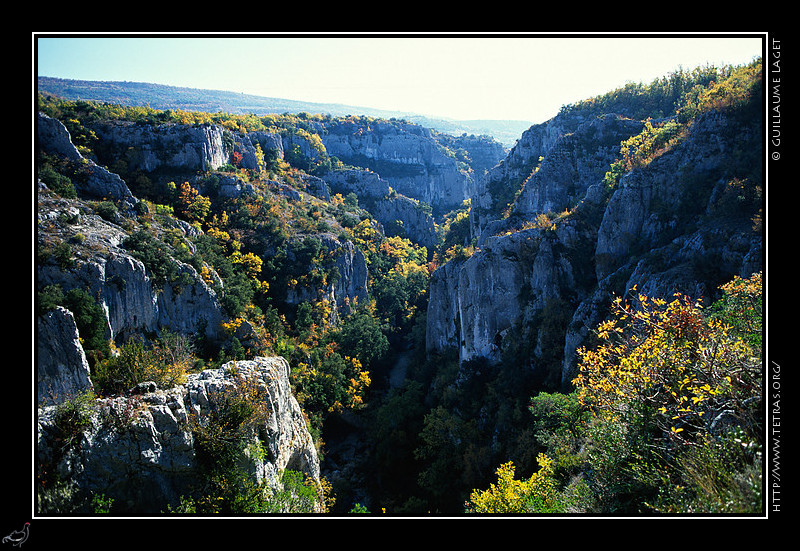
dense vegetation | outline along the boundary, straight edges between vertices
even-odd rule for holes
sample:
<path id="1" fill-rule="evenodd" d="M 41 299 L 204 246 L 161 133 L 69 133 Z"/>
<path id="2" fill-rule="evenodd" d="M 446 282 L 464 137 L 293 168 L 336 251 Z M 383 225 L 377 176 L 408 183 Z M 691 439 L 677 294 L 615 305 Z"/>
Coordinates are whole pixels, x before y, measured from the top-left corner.
<path id="1" fill-rule="evenodd" d="M 143 173 L 130 173 L 120 161 L 112 167 L 125 178 L 135 195 L 146 202 L 148 211 L 132 224 L 124 246 L 147 266 L 157 284 L 180 277 L 172 258 L 190 264 L 217 289 L 230 320 L 226 327 L 232 336 L 244 321 L 258 328 L 258 336 L 246 350 L 235 336 L 220 343 L 194 342 L 197 357 L 190 367 L 217 365 L 228 360 L 269 353 L 284 355 L 297 369 L 294 374 L 296 389 L 317 432 L 327 412 L 362 403 L 370 372 L 388 351 L 388 337 L 399 339 L 410 331 L 409 321 L 423 308 L 428 275 L 427 251 L 406 239 L 384 237 L 376 231 L 371 215 L 357 205 L 357 198 L 336 195 L 328 202 L 320 200 L 296 201 L 268 192 L 228 199 L 215 195 L 219 175 L 208 173 L 203 183 L 204 195 L 186 182 L 160 181 Z M 191 124 L 215 123 L 227 128 L 246 131 L 261 130 L 302 134 L 324 151 L 318 136 L 305 131 L 306 115 L 256 117 L 191 112 L 161 112 L 150 109 L 40 98 L 40 110 L 66 122 L 74 141 L 86 156 L 95 157 L 96 139 L 88 128 L 89 121 L 119 118 L 144 123 L 181 122 Z M 291 307 L 285 301 L 286 288 L 320 288 L 337 276 L 329 255 L 317 235 L 328 231 L 342 241 L 352 241 L 365 253 L 370 270 L 372 302 L 358 305 L 338 325 L 331 323 L 332 305 L 322 298 Z M 244 170 L 234 164 L 223 169 L 266 192 L 278 179 L 302 190 L 301 169 L 273 158 L 261 171 Z M 75 174 L 47 158 L 40 159 L 39 170 L 49 182 L 53 173 L 65 178 Z M 185 220 L 203 231 L 189 242 L 175 227 L 175 219 Z M 115 361 L 98 345 L 90 355 L 99 358 L 94 368 L 98 374 Z M 40 258 L 54 258 L 57 251 L 70 245 L 61 243 L 40 251 Z M 305 167 L 310 173 L 333 161 L 323 155 L 320 163 Z M 210 276 L 213 269 L 223 285 Z M 49 288 L 43 296 L 58 292 Z M 263 251 L 275 251 L 267 257 Z"/>
<path id="2" fill-rule="evenodd" d="M 122 224 L 128 234 L 122 246 L 145 264 L 158 287 L 167 282 L 179 286 L 185 276 L 177 267 L 176 259 L 192 266 L 217 291 L 229 319 L 225 326 L 225 338 L 210 343 L 199 328 L 195 335 L 183 336 L 168 334 L 134 336 L 123 343 L 110 343 L 104 339 L 102 313 L 93 297 L 79 289 L 66 292 L 54 285 L 39 289 L 37 305 L 40 312 L 61 304 L 75 312 L 97 394 L 107 397 L 149 379 L 164 385 L 178 383 L 186 373 L 257 355 L 283 355 L 290 363 L 295 394 L 309 420 L 309 428 L 321 443 L 322 424 L 331 413 L 363 407 L 375 370 L 380 371 L 413 328 L 417 315 L 425 310 L 429 271 L 427 250 L 406 239 L 379 234 L 371 214 L 359 206 L 357 197 L 334 195 L 329 202 L 306 196 L 306 200 L 294 200 L 270 191 L 277 180 L 303 191 L 302 174 L 328 170 L 336 161 L 326 156 L 318 136 L 307 131 L 307 115 L 260 117 L 181 112 L 160 112 L 153 109 L 39 98 L 39 110 L 65 122 L 78 149 L 88 158 L 102 158 L 104 152 L 88 125 L 93 120 L 121 119 L 144 123 L 218 124 L 239 131 L 260 130 L 303 135 L 321 154 L 314 163 L 288 152 L 286 159 L 266 158 L 261 171 L 241 169 L 235 162 L 217 172 L 203 175 L 202 192 L 184 181 L 174 181 L 128 170 L 123 161 L 109 167 L 121 175 L 145 206 L 134 220 L 119 217 L 112 202 L 91 202 L 97 214 Z M 352 304 L 335 323 L 332 303 L 315 292 L 340 276 L 319 237 L 323 232 L 353 243 L 364 253 L 369 267 L 369 303 Z M 80 177 L 80 167 L 43 154 L 38 160 L 39 177 L 63 197 L 75 198 L 73 180 Z M 82 242 L 79 236 L 68 241 L 48 241 L 37 249 L 38 262 L 56 262 L 64 269 L 70 269 Z M 233 174 L 263 192 L 231 199 L 215 194 L 221 173 Z M 294 306 L 286 300 L 287 289 L 312 289 L 311 298 Z M 203 230 L 191 238 L 177 228 L 178 219 Z M 255 329 L 245 343 L 236 335 L 243 323 Z"/>
<path id="3" fill-rule="evenodd" d="M 669 366 L 655 385 L 673 381 L 679 368 L 693 382 L 702 380 L 720 392 L 712 399 L 683 389 L 683 399 L 709 408 L 702 413 L 708 420 L 726 404 L 743 417 L 741 433 L 713 433 L 697 424 L 664 426 L 664 422 L 677 414 L 675 403 L 641 403 L 641 391 L 608 395 L 618 401 L 606 412 L 589 403 L 589 393 L 615 387 L 610 378 L 588 376 L 590 353 L 584 355 L 584 372 L 569 388 L 536 379 L 526 367 L 531 350 L 524 341 L 509 349 L 500 365 L 489 366 L 483 359 L 459 363 L 456 354 L 416 358 L 404 388 L 393 390 L 384 403 L 374 405 L 374 458 L 380 465 L 373 481 L 382 506 L 399 513 L 530 512 L 650 514 L 661 512 L 754 512 L 760 509 L 760 451 L 763 420 L 758 416 L 761 387 L 754 368 L 760 367 L 759 323 L 733 335 L 718 328 L 719 318 L 736 328 L 744 303 L 740 300 L 742 281 L 717 289 L 718 305 L 711 311 L 658 304 L 665 323 L 681 323 L 677 318 L 684 315 L 694 318 L 703 331 L 674 347 L 707 347 L 738 350 L 726 366 L 693 363 L 693 359 L 637 358 L 633 345 L 628 352 L 647 369 Z M 650 87 L 641 85 L 610 94 L 613 99 L 634 88 L 638 95 L 667 96 L 654 104 L 672 106 L 671 115 L 682 112 L 691 116 L 649 121 L 643 133 L 623 143 L 620 156 L 605 178 L 609 192 L 616 186 L 619 175 L 634 166 L 643 166 L 678 145 L 698 116 L 720 108 L 745 125 L 757 127 L 761 111 L 761 60 L 735 70 L 705 71 L 713 76 L 704 84 L 694 81 L 685 94 L 675 97 L 661 79 Z M 761 232 L 761 163 L 758 150 L 733 152 L 730 158 L 730 183 L 716 209 L 694 219 L 740 220 L 755 232 Z M 435 260 L 464 259 L 472 252 L 464 226 L 469 205 L 442 221 L 449 230 Z M 550 304 L 534 321 L 551 336 L 562 335 L 569 322 L 566 305 Z M 547 213 L 531 224 L 548 228 L 559 223 L 597 224 L 597 213 L 589 207 L 555 215 Z M 560 371 L 562 339 L 554 337 L 550 371 Z M 760 305 L 760 279 L 747 284 L 748 300 Z M 712 282 L 720 277 L 700 260 L 696 272 Z M 643 410 L 656 411 L 665 406 L 661 419 L 650 418 Z M 594 370 L 612 370 L 612 357 Z M 595 337 L 598 347 L 606 335 L 602 326 Z M 512 494 L 520 496 L 517 505 L 505 503 Z M 612 416 L 618 410 L 631 411 L 625 418 Z M 666 337 L 661 334 L 651 336 L 651 345 Z M 697 204 L 687 204 L 687 212 L 696 213 Z M 590 110 L 604 99 L 587 101 Z"/>
<path id="4" fill-rule="evenodd" d="M 296 201 L 269 192 L 229 199 L 213 193 L 220 174 L 206 174 L 202 193 L 181 181 L 160 180 L 113 165 L 148 209 L 124 225 L 129 234 L 124 246 L 147 265 L 158 281 L 180 281 L 172 258 L 192 265 L 213 286 L 224 283 L 223 303 L 230 320 L 224 340 L 167 334 L 129 339 L 114 355 L 97 331 L 99 313 L 91 295 L 51 288 L 39 289 L 39 311 L 61 303 L 74 310 L 98 393 L 111 394 L 144 380 L 177 381 L 188 372 L 255 355 L 282 355 L 290 361 L 295 392 L 322 447 L 327 420 L 345 410 L 360 412 L 369 453 L 358 461 L 365 488 L 334 487 L 328 507 L 334 513 L 383 509 L 393 514 L 462 513 L 548 513 L 753 512 L 760 506 L 763 417 L 759 415 L 761 339 L 761 278 L 732 281 L 720 288 L 716 305 L 703 311 L 682 296 L 668 302 L 635 294 L 615 301 L 609 320 L 596 328 L 594 344 L 581 351 L 580 374 L 569 389 L 546 387 L 527 370 L 523 345 L 491 370 L 483 359 L 460 364 L 455 354 L 425 356 L 425 318 L 428 280 L 434 267 L 469 254 L 469 204 L 440 218 L 441 241 L 433 252 L 406 239 L 381 236 L 356 196 Z M 642 119 L 652 118 L 642 135 L 627 140 L 605 180 L 610 190 L 626 170 L 644 165 L 677 143 L 698 115 L 712 109 L 735 107 L 751 117 L 760 87 L 760 61 L 746 67 L 680 72 L 648 85 L 633 85 L 563 110 L 586 113 L 620 112 Z M 303 190 L 302 173 L 321 174 L 342 162 L 326 155 L 312 124 L 317 115 L 230 115 L 77 102 L 39 97 L 39 109 L 66 123 L 74 142 L 87 158 L 103 155 L 88 126 L 91 120 L 120 118 L 146 123 L 218 124 L 230 130 L 302 134 L 320 153 L 312 159 L 289 150 L 286 159 L 265 158 L 262 171 L 244 170 L 234 162 L 223 170 L 266 192 L 276 179 Z M 369 303 L 355 304 L 339 323 L 331 323 L 332 305 L 322 298 L 291 306 L 285 301 L 287 288 L 318 288 L 337 276 L 318 237 L 325 231 L 354 244 L 365 254 L 370 276 Z M 205 499 L 181 503 L 180 511 L 242 512 L 272 508 L 235 475 L 227 443 L 236 440 L 214 433 L 214 426 L 196 425 L 211 483 Z M 63 197 L 75 197 L 69 179 L 80 177 L 79 169 L 44 156 L 38 164 L 39 177 Z M 760 205 L 760 176 L 754 172 L 735 181 L 731 209 Z M 79 241 L 49 243 L 37 251 L 39 260 L 69 266 Z M 387 390 L 384 379 L 399 356 L 412 356 L 403 385 Z M 537 321 L 557 331 L 565 327 L 562 310 L 554 304 Z M 259 413 L 234 401 L 234 430 Z M 193 239 L 175 229 L 177 219 L 203 230 Z M 256 336 L 242 343 L 236 331 L 245 324 L 252 326 Z M 114 219 L 114 205 L 96 201 L 96 211 Z M 341 125 L 369 124 L 368 118 L 337 119 Z M 303 482 L 287 479 L 287 487 L 304 496 Z M 363 489 L 369 496 L 369 508 L 357 502 Z"/>

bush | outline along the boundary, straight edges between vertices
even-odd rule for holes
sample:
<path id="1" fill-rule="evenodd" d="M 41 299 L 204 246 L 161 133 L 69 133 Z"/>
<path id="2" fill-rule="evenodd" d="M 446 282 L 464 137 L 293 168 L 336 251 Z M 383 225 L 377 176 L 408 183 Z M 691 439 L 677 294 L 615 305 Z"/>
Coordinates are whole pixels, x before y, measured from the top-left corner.
<path id="1" fill-rule="evenodd" d="M 82 340 L 84 351 L 96 351 L 100 358 L 107 357 L 110 353 L 108 333 L 108 323 L 104 311 L 96 299 L 86 291 L 79 289 L 71 289 L 65 295 L 63 305 L 73 313 L 78 330 Z"/>
<path id="2" fill-rule="evenodd" d="M 59 285 L 47 285 L 37 292 L 37 311 L 38 315 L 43 315 L 59 306 L 63 306 L 64 302 L 64 293 Z"/>
<path id="3" fill-rule="evenodd" d="M 538 457 L 539 469 L 531 478 L 518 480 L 514 478 L 515 469 L 512 463 L 506 463 L 500 466 L 496 472 L 498 481 L 485 491 L 476 490 L 470 496 L 467 512 L 472 513 L 548 513 L 559 512 L 560 508 L 553 472 L 553 461 L 543 454 Z"/>
<path id="4" fill-rule="evenodd" d="M 157 240 L 145 230 L 139 230 L 124 240 L 123 246 L 131 252 L 132 256 L 143 262 L 150 274 L 155 285 L 160 287 L 172 279 L 177 272 L 177 267 L 165 245 Z"/>
<path id="5" fill-rule="evenodd" d="M 102 218 L 107 221 L 111 222 L 115 222 L 117 215 L 119 211 L 115 204 L 109 201 L 103 201 L 98 204 L 95 208 L 95 212 Z"/>
<path id="6" fill-rule="evenodd" d="M 76 198 L 77 194 L 74 186 L 70 178 L 58 172 L 50 166 L 41 166 L 38 171 L 38 177 L 47 187 L 51 189 L 60 196 L 65 198 L 72 199 Z"/>
<path id="7" fill-rule="evenodd" d="M 148 348 L 141 337 L 131 337 L 123 346 L 117 355 L 97 364 L 93 370 L 92 381 L 98 391 L 103 395 L 120 394 L 143 382 L 151 381 L 161 388 L 170 388 L 184 382 L 186 373 L 191 367 L 194 360 L 193 347 L 186 337 L 164 331 L 159 339 Z"/>
<path id="8" fill-rule="evenodd" d="M 61 450 L 67 450 L 75 446 L 82 437 L 83 431 L 91 425 L 91 418 L 95 411 L 95 395 L 91 390 L 73 397 L 68 397 L 62 402 L 56 406 L 54 424 L 58 432 L 56 440 L 61 443 Z"/>

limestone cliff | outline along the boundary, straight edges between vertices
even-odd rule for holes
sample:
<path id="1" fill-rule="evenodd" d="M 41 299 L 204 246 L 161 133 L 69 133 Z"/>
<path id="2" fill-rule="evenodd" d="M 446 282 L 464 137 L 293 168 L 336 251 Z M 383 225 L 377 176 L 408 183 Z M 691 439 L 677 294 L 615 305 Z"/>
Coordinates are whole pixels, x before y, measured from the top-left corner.
<path id="1" fill-rule="evenodd" d="M 230 154 L 223 141 L 224 131 L 221 127 L 213 125 L 203 125 L 199 126 L 174 124 L 144 125 L 123 121 L 96 122 L 92 128 L 100 140 L 101 146 L 99 156 L 103 159 L 125 159 L 129 170 L 151 172 L 161 169 L 204 170 L 217 168 L 228 161 Z"/>
<path id="2" fill-rule="evenodd" d="M 532 127 L 524 134 L 503 162 L 499 164 L 478 181 L 472 200 L 471 222 L 473 238 L 497 233 L 519 218 L 530 219 L 540 213 L 558 212 L 575 207 L 590 186 L 600 181 L 619 151 L 620 142 L 640 132 L 645 124 L 641 122 L 611 114 L 595 118 L 582 115 L 564 115 Z M 509 221 L 503 210 L 509 211 L 512 215 Z"/>
<path id="3" fill-rule="evenodd" d="M 617 153 L 619 142 L 640 132 L 644 123 L 610 115 L 588 119 L 571 114 L 532 128 L 522 138 L 510 155 L 482 180 L 472 204 L 472 228 L 479 247 L 467 261 L 442 267 L 433 274 L 427 322 L 428 349 L 439 353 L 456 344 L 462 361 L 478 358 L 500 361 L 504 354 L 522 358 L 554 388 L 569 382 L 574 374 L 576 348 L 584 343 L 591 327 L 603 319 L 613 295 L 622 295 L 634 287 L 648 295 L 668 298 L 678 291 L 708 303 L 717 297 L 718 286 L 737 274 L 745 278 L 762 269 L 762 236 L 758 224 L 761 130 L 745 107 L 726 111 L 711 111 L 694 120 L 683 139 L 648 163 L 625 174 L 616 188 L 607 187 L 603 179 Z M 501 207 L 509 200 L 505 215 Z"/>
<path id="4" fill-rule="evenodd" d="M 416 125 L 394 121 L 359 121 L 350 119 L 327 124 L 322 139 L 328 154 L 352 165 L 367 168 L 379 174 L 400 194 L 429 203 L 437 212 L 446 212 L 461 205 L 464 200 L 470 197 L 476 174 L 467 164 L 462 164 L 434 139 L 430 130 Z M 495 162 L 500 160 L 501 150 L 493 149 L 487 155 L 497 155 Z M 483 165 L 491 165 L 493 161 L 481 158 Z"/>
<path id="5" fill-rule="evenodd" d="M 114 501 L 115 510 L 122 514 L 160 514 L 177 505 L 180 498 L 201 494 L 203 483 L 197 455 L 197 443 L 193 427 L 214 409 L 220 392 L 251 383 L 262 389 L 267 415 L 265 420 L 252 428 L 241 443 L 240 465 L 251 477 L 253 482 L 276 488 L 281 471 L 290 470 L 302 472 L 318 482 L 320 474 L 318 456 L 301 410 L 291 391 L 288 363 L 281 357 L 260 357 L 249 361 L 231 362 L 217 369 L 189 375 L 185 384 L 167 389 L 156 389 L 154 384 L 141 385 L 143 392 L 99 400 L 88 405 L 89 422 L 78 432 L 65 435 L 57 406 L 44 407 L 38 411 L 37 462 L 40 477 L 50 480 L 58 476 L 70 482 L 73 495 L 101 495 Z M 257 447 L 261 453 L 252 453 Z"/>
<path id="6" fill-rule="evenodd" d="M 333 235 L 325 233 L 311 238 L 319 241 L 328 273 L 322 284 L 315 279 L 301 285 L 295 284 L 288 289 L 286 299 L 287 303 L 295 305 L 308 301 L 315 301 L 323 298 L 336 307 L 331 311 L 332 323 L 336 323 L 341 315 L 347 315 L 359 304 L 366 304 L 368 297 L 368 272 L 364 254 L 349 241 L 341 241 Z M 288 260 L 298 274 L 305 274 L 313 270 L 307 259 L 301 258 L 293 252 L 293 246 L 288 246 Z"/>
<path id="7" fill-rule="evenodd" d="M 81 165 L 80 177 L 75 179 L 78 191 L 91 198 L 109 199 L 117 201 L 129 208 L 133 208 L 138 201 L 133 195 L 127 185 L 117 174 L 113 173 L 89 159 L 84 159 L 72 142 L 69 133 L 62 122 L 38 112 L 36 133 L 37 150 L 62 157 L 68 161 Z"/>
<path id="8" fill-rule="evenodd" d="M 165 260 L 174 267 L 174 275 L 168 280 L 158 282 L 152 271 L 124 245 L 129 235 L 120 226 L 105 219 L 80 201 L 54 197 L 43 188 L 39 193 L 38 222 L 39 226 L 38 245 L 41 256 L 36 268 L 37 285 L 40 289 L 49 285 L 58 285 L 65 291 L 72 289 L 83 289 L 97 299 L 106 315 L 109 338 L 122 342 L 127 335 L 143 331 L 155 331 L 161 328 L 189 333 L 201 331 L 210 337 L 218 336 L 221 322 L 225 316 L 216 293 L 192 266 L 173 259 Z M 53 256 L 52 252 L 59 243 L 69 243 L 71 255 L 67 266 Z"/>
<path id="9" fill-rule="evenodd" d="M 90 376 L 90 368 L 80 340 L 73 313 L 61 306 L 37 318 L 37 403 L 43 405 L 52 405 L 63 401 L 65 397 L 76 396 L 92 389 L 93 385 Z"/>

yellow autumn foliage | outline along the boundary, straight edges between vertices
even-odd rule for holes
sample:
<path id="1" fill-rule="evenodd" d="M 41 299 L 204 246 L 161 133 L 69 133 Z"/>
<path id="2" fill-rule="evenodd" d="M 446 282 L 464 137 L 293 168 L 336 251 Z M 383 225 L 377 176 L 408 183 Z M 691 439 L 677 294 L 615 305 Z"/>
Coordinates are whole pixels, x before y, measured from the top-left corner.
<path id="1" fill-rule="evenodd" d="M 490 485 L 489 489 L 473 491 L 467 504 L 467 513 L 495 513 L 499 514 L 516 513 L 549 512 L 556 510 L 558 497 L 555 481 L 553 477 L 554 469 L 553 461 L 544 454 L 540 454 L 537 458 L 539 470 L 527 479 L 515 479 L 515 468 L 512 461 L 505 463 L 496 470 L 497 482 Z"/>
<path id="2" fill-rule="evenodd" d="M 597 326 L 596 335 L 602 344 L 592 349 L 582 348 L 578 351 L 581 371 L 573 381 L 583 404 L 599 415 L 622 415 L 628 411 L 631 403 L 641 404 L 652 411 L 665 434 L 680 438 L 704 430 L 707 412 L 727 409 L 741 409 L 739 389 L 750 387 L 759 362 L 758 353 L 745 339 L 728 324 L 730 317 L 703 316 L 701 305 L 682 295 L 675 295 L 672 301 L 652 299 L 634 290 L 633 300 L 625 302 L 618 296 L 612 304 L 613 317 Z M 755 274 L 748 285 L 757 285 L 761 274 Z"/>

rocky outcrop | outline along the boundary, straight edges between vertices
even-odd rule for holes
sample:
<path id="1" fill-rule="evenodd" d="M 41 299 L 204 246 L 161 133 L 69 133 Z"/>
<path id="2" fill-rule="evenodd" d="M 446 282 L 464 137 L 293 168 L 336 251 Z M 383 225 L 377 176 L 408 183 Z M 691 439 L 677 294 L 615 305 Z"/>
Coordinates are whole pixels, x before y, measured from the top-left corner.
<path id="1" fill-rule="evenodd" d="M 429 300 L 427 312 L 426 333 L 426 350 L 430 353 L 439 353 L 448 350 L 458 350 L 460 346 L 460 339 L 461 321 L 459 307 L 459 273 L 464 261 L 458 260 L 452 260 L 440 267 L 431 274 L 429 285 Z"/>
<path id="2" fill-rule="evenodd" d="M 332 192 L 344 195 L 354 193 L 360 200 L 375 200 L 390 196 L 391 188 L 388 182 L 383 179 L 380 175 L 370 170 L 348 169 L 331 171 L 326 174 L 324 179 L 329 185 Z"/>
<path id="3" fill-rule="evenodd" d="M 124 121 L 103 121 L 92 124 L 91 128 L 99 138 L 99 145 L 96 149 L 102 162 L 109 167 L 115 159 L 125 159 L 129 171 L 153 172 L 157 170 L 203 171 L 215 169 L 228 162 L 230 153 L 223 140 L 224 130 L 217 125 L 153 124 L 140 124 Z"/>
<path id="4" fill-rule="evenodd" d="M 401 195 L 390 197 L 376 201 L 371 213 L 383 225 L 386 235 L 404 237 L 427 248 L 432 252 L 438 241 L 438 237 L 435 223 L 430 213 L 422 208 L 417 201 Z"/>
<path id="5" fill-rule="evenodd" d="M 46 192 L 41 192 L 37 214 L 41 231 L 38 237 L 40 248 L 47 248 L 49 242 L 56 240 L 72 244 L 73 264 L 67 269 L 55 262 L 38 262 L 36 268 L 37 288 L 58 284 L 65 292 L 71 289 L 83 289 L 96 298 L 106 315 L 110 337 L 120 342 L 129 334 L 157 331 L 162 328 L 178 332 L 193 333 L 202 329 L 205 335 L 213 338 L 221 332 L 220 324 L 225 316 L 215 291 L 203 280 L 192 266 L 169 259 L 175 266 L 175 278 L 157 285 L 152 272 L 123 245 L 128 233 L 115 224 L 107 221 L 78 202 L 50 197 Z"/>
<path id="6" fill-rule="evenodd" d="M 719 199 L 736 175 L 736 171 L 751 170 L 757 167 L 737 167 L 745 157 L 742 153 L 738 160 L 736 150 L 744 152 L 761 149 L 758 143 L 759 128 L 738 124 L 736 119 L 717 113 L 712 113 L 697 120 L 690 130 L 690 134 L 680 146 L 657 158 L 646 167 L 634 170 L 624 175 L 609 202 L 598 230 L 596 253 L 598 260 L 598 279 L 602 279 L 627 261 L 632 252 L 661 248 L 682 235 L 690 235 L 696 229 L 716 227 L 716 231 L 726 232 L 731 226 L 730 221 L 752 225 L 744 213 L 734 208 L 725 213 Z M 719 224 L 720 218 L 729 218 L 729 224 Z"/>
<path id="7" fill-rule="evenodd" d="M 391 236 L 398 235 L 433 250 L 438 240 L 437 230 L 432 214 L 416 200 L 395 192 L 380 175 L 368 170 L 345 169 L 328 172 L 324 178 L 333 192 L 344 195 L 354 193 L 363 205 L 382 225 L 386 234 Z"/>
<path id="8" fill-rule="evenodd" d="M 338 323 L 340 316 L 349 314 L 359 304 L 366 304 L 368 299 L 368 272 L 365 255 L 351 241 L 341 241 L 333 234 L 326 233 L 313 237 L 319 240 L 323 253 L 325 267 L 328 274 L 324 286 L 320 287 L 317 282 L 311 285 L 292 285 L 287 291 L 286 302 L 295 306 L 303 302 L 315 302 L 321 299 L 336 307 L 331 311 L 331 323 Z M 307 273 L 312 267 L 297 264 L 300 260 L 294 255 L 292 245 L 288 249 L 288 261 L 297 273 Z"/>
<path id="9" fill-rule="evenodd" d="M 551 212 L 558 212 L 572 208 L 584 197 L 589 187 L 601 182 L 611 163 L 616 159 L 622 141 L 641 132 L 644 126 L 642 122 L 611 115 L 606 115 L 579 125 L 574 131 L 557 139 L 535 171 L 525 182 L 520 195 L 514 203 L 513 214 L 527 216 Z"/>
<path id="10" fill-rule="evenodd" d="M 79 337 L 73 314 L 65 308 L 59 307 L 37 318 L 37 405 L 51 405 L 61 402 L 67 398 L 76 396 L 93 389 L 93 385 L 90 376 L 90 368 Z"/>
<path id="11" fill-rule="evenodd" d="M 533 126 L 523 134 L 505 158 L 478 180 L 471 195 L 471 232 L 474 237 L 478 237 L 489 222 L 500 217 L 503 209 L 513 201 L 514 192 L 518 190 L 554 145 L 559 138 L 572 132 L 584 119 L 580 117 L 556 117 L 549 121 Z"/>
<path id="12" fill-rule="evenodd" d="M 527 349 L 526 360 L 532 369 L 542 369 L 542 377 L 553 376 L 544 372 L 548 366 L 539 365 L 552 351 L 545 350 L 542 343 L 565 329 L 567 319 L 563 312 L 581 296 L 586 267 L 582 259 L 576 257 L 576 249 L 584 237 L 574 226 L 566 225 L 558 231 L 535 228 L 488 238 L 483 248 L 464 261 L 449 262 L 432 274 L 427 324 L 427 346 L 429 351 L 443 352 L 456 346 L 461 361 L 483 358 L 500 362 L 505 351 L 515 353 L 523 348 Z"/>
<path id="13" fill-rule="evenodd" d="M 245 133 L 237 133 L 235 137 L 235 143 L 234 150 L 242 155 L 240 165 L 244 168 L 256 170 L 264 168 L 263 166 L 259 166 L 260 159 L 257 153 L 257 147 L 261 150 L 261 154 L 274 156 L 275 159 L 284 159 L 284 145 L 281 136 L 277 134 L 261 131 L 256 131 Z"/>
<path id="14" fill-rule="evenodd" d="M 520 219 L 530 219 L 541 213 L 557 212 L 573 208 L 583 198 L 589 187 L 601 181 L 611 162 L 615 160 L 621 142 L 641 131 L 645 123 L 614 115 L 607 115 L 592 119 L 579 116 L 559 116 L 547 122 L 533 127 L 525 133 L 505 160 L 490 171 L 479 181 L 472 199 L 471 228 L 473 236 L 482 239 L 503 230 Z M 510 220 L 505 220 L 502 211 L 507 208 L 511 212 Z"/>
<path id="15" fill-rule="evenodd" d="M 541 312 L 553 304 L 570 304 L 586 293 L 588 259 L 584 256 L 592 251 L 595 235 L 586 225 L 573 222 L 556 224 L 532 223 L 538 215 L 551 214 L 585 203 L 584 212 L 599 200 L 597 188 L 619 149 L 620 142 L 641 130 L 643 123 L 610 115 L 594 119 L 558 117 L 525 133 L 505 161 L 494 168 L 482 181 L 482 192 L 473 198 L 471 217 L 479 248 L 472 257 L 459 266 L 457 275 L 452 268 L 433 274 L 428 315 L 428 349 L 438 349 L 452 342 L 451 334 L 460 334 L 459 354 L 462 361 L 485 356 L 499 361 L 504 341 L 527 339 L 534 343 L 532 362 L 536 359 L 536 343 L 540 338 L 538 325 Z M 442 319 L 433 311 L 448 300 L 436 295 L 456 290 L 458 314 Z M 521 187 L 509 215 L 503 218 L 498 210 L 499 189 L 506 193 L 515 185 Z"/>
<path id="16" fill-rule="evenodd" d="M 449 155 L 433 138 L 430 130 L 411 124 L 393 121 L 370 121 L 368 128 L 357 122 L 346 120 L 326 125 L 322 140 L 329 155 L 352 165 L 367 168 L 378 174 L 401 194 L 431 204 L 436 211 L 447 211 L 457 207 L 469 196 L 474 177 L 470 171 L 459 166 L 455 158 Z"/>
<path id="17" fill-rule="evenodd" d="M 106 199 L 115 201 L 128 209 L 132 209 L 138 201 L 132 194 L 126 183 L 119 176 L 96 164 L 92 160 L 84 158 L 74 145 L 67 129 L 61 122 L 42 113 L 38 113 L 37 124 L 37 149 L 43 152 L 60 156 L 70 162 L 80 166 L 79 177 L 73 182 L 78 192 L 84 196 L 94 199 Z"/>
<path id="18" fill-rule="evenodd" d="M 194 423 L 203 418 L 215 407 L 216 395 L 222 390 L 252 384 L 260 389 L 268 416 L 243 437 L 240 466 L 254 481 L 275 488 L 284 469 L 302 472 L 318 482 L 320 474 L 318 455 L 301 410 L 291 391 L 288 364 L 282 357 L 259 357 L 249 361 L 230 362 L 219 369 L 189 375 L 185 384 L 168 389 L 145 388 L 145 393 L 98 400 L 89 405 L 89 423 L 77 434 L 71 434 L 70 445 L 66 447 L 57 407 L 51 406 L 39 409 L 37 439 L 37 457 L 41 475 L 69 480 L 80 493 L 113 499 L 115 507 L 121 514 L 155 514 L 166 512 L 168 505 L 177 505 L 180 496 L 201 495 L 203 483 L 197 457 Z M 254 449 L 261 449 L 261 453 L 250 453 Z"/>

